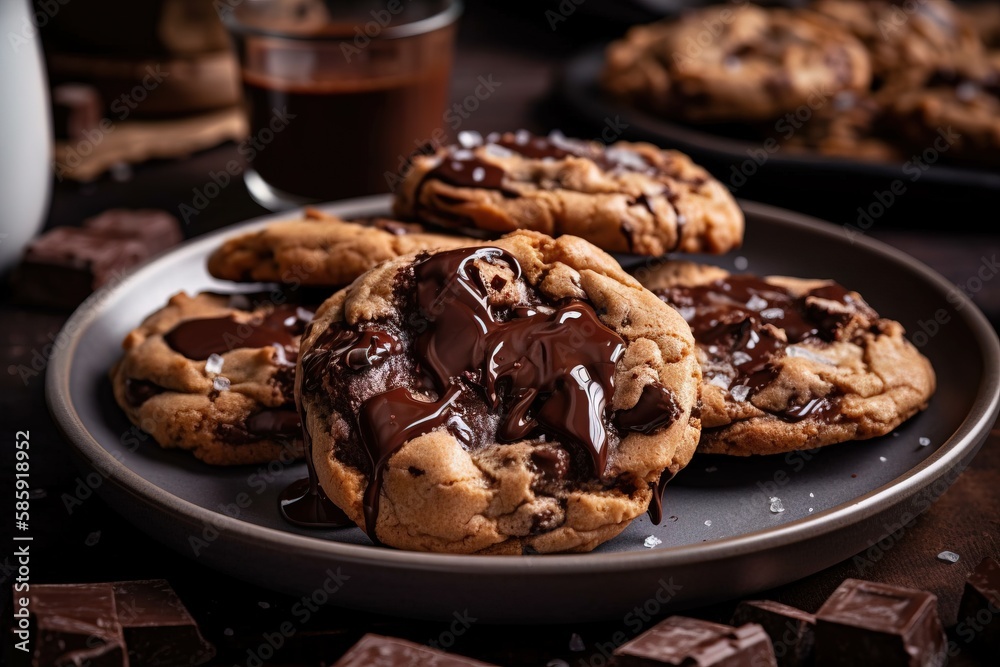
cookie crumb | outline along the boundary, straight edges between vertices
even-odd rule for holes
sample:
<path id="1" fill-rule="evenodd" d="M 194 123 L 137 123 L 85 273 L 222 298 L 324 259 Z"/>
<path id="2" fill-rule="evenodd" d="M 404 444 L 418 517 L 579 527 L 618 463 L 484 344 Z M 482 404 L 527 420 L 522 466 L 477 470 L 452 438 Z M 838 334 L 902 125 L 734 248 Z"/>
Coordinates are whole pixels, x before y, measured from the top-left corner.
<path id="1" fill-rule="evenodd" d="M 643 543 L 644 547 L 649 548 L 653 548 L 660 544 L 662 544 L 662 540 L 653 535 L 648 535 L 645 539 Z"/>
<path id="2" fill-rule="evenodd" d="M 578 633 L 572 633 L 569 643 L 569 650 L 575 652 L 580 652 L 584 651 L 586 647 L 582 639 Z"/>
<path id="3" fill-rule="evenodd" d="M 961 557 L 957 553 L 950 551 L 941 551 L 937 556 L 938 559 L 944 562 L 951 563 L 955 563 L 959 561 Z"/>
<path id="4" fill-rule="evenodd" d="M 776 497 L 770 497 L 770 503 L 769 508 L 771 512 L 776 514 L 786 511 L 780 498 Z"/>

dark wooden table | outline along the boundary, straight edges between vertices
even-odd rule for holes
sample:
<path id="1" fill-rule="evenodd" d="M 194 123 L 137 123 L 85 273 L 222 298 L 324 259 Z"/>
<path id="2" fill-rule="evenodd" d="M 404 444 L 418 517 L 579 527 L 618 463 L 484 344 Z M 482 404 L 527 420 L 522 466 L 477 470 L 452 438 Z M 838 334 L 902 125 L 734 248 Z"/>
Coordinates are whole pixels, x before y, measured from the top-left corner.
<path id="1" fill-rule="evenodd" d="M 259 657 L 274 654 L 265 664 L 328 665 L 365 632 L 373 631 L 425 642 L 446 639 L 447 624 L 420 622 L 329 607 L 313 615 L 288 638 L 275 633 L 290 618 L 295 599 L 237 581 L 169 551 L 112 512 L 95 493 L 80 504 L 66 502 L 69 497 L 91 495 L 82 489 L 68 449 L 50 419 L 43 400 L 44 366 L 48 348 L 68 314 L 13 306 L 5 291 L 0 307 L 0 367 L 40 368 L 36 377 L 0 372 L 0 432 L 5 440 L 0 474 L 5 485 L 13 472 L 12 441 L 16 430 L 31 429 L 34 539 L 31 581 L 35 583 L 165 578 L 172 583 L 219 651 L 214 665 L 260 665 Z M 954 625 L 966 573 L 985 556 L 1000 558 L 1000 430 L 994 430 L 979 456 L 955 485 L 911 525 L 889 540 L 868 567 L 849 560 L 796 583 L 759 595 L 814 610 L 843 579 L 852 576 L 931 590 L 939 596 L 943 621 Z M 459 128 L 485 131 L 523 127 L 536 130 L 575 126 L 545 99 L 550 81 L 560 61 L 595 37 L 616 35 L 623 28 L 580 12 L 551 31 L 542 7 L 532 5 L 515 15 L 477 6 L 469 11 L 462 26 L 453 90 L 454 101 L 460 102 L 474 89 L 480 76 L 492 77 L 501 84 Z M 185 159 L 139 166 L 127 181 L 104 180 L 90 185 L 63 183 L 56 188 L 49 225 L 78 224 L 83 218 L 113 206 L 177 209 L 207 177 L 235 156 L 235 147 L 229 144 Z M 524 627 L 475 624 L 456 638 L 451 650 L 503 665 L 544 665 L 559 658 L 574 666 L 603 665 L 611 643 L 635 629 L 620 622 Z M 881 222 L 869 234 L 915 255 L 960 286 L 969 284 L 983 262 L 1000 253 L 1000 236 L 949 232 L 954 226 L 926 220 Z M 235 181 L 185 229 L 189 237 L 264 213 L 249 197 L 241 181 Z M 972 296 L 996 326 L 1000 320 L 1000 280 L 985 280 Z M 5 542 L 0 558 L 4 619 L 9 612 L 11 580 L 15 573 Z M 689 612 L 705 618 L 727 621 L 736 602 Z M 952 665 L 978 665 L 958 639 Z M 950 566 L 935 558 L 945 548 L 961 555 L 961 562 Z M 584 650 L 572 651 L 569 640 L 578 633 Z M 579 128 L 587 136 L 596 136 L 595 128 Z M 912 232 L 912 226 L 938 229 Z M 8 512 L 4 511 L 5 528 L 10 528 Z"/>

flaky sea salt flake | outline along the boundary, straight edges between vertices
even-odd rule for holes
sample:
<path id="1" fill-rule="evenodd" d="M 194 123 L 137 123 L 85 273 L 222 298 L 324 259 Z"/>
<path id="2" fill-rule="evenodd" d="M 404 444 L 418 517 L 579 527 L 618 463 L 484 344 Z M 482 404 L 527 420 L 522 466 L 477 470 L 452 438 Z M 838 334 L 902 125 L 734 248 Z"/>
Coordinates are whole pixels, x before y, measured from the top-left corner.
<path id="1" fill-rule="evenodd" d="M 643 543 L 644 547 L 652 549 L 662 543 L 662 540 L 653 535 L 648 535 L 645 539 Z"/>
<path id="2" fill-rule="evenodd" d="M 221 373 L 224 365 L 224 360 L 221 355 L 213 353 L 208 358 L 205 363 L 205 373 L 217 374 Z"/>
<path id="3" fill-rule="evenodd" d="M 956 563 L 960 560 L 960 556 L 956 553 L 951 551 L 946 550 L 939 553 L 937 556 L 938 559 L 944 562 L 951 563 Z"/>
<path id="4" fill-rule="evenodd" d="M 772 513 L 781 513 L 785 511 L 785 509 L 780 498 L 776 497 L 771 497 L 769 500 L 770 503 L 769 508 Z"/>
<path id="5" fill-rule="evenodd" d="M 223 391 L 227 391 L 230 389 L 231 383 L 229 379 L 225 377 L 221 376 L 216 376 L 213 381 L 213 388 L 217 391 L 221 392 Z"/>

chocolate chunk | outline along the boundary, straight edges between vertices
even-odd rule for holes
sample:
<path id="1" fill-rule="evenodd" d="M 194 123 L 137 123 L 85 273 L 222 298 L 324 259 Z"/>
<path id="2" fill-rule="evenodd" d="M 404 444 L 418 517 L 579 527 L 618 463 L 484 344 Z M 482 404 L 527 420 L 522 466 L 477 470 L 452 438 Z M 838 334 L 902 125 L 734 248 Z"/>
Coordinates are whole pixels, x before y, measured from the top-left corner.
<path id="1" fill-rule="evenodd" d="M 183 240 L 180 224 L 176 218 L 166 211 L 147 209 L 111 209 L 84 221 L 83 227 L 110 235 L 134 239 L 142 242 L 149 250 L 151 254 L 156 254 L 176 245 Z"/>
<path id="2" fill-rule="evenodd" d="M 283 349 L 286 359 L 292 362 L 297 356 L 298 346 L 294 338 L 301 334 L 314 314 L 309 310 L 289 305 L 276 307 L 269 315 L 249 321 L 240 321 L 231 316 L 186 320 L 178 324 L 164 335 L 164 339 L 171 348 L 190 359 L 206 360 L 213 354 L 223 354 L 237 348 L 261 348 L 277 346 Z"/>
<path id="3" fill-rule="evenodd" d="M 1000 657 L 1000 564 L 994 559 L 986 557 L 969 576 L 966 582 L 959 610 L 956 632 L 960 640 L 968 641 L 972 647 L 984 656 Z"/>
<path id="4" fill-rule="evenodd" d="M 799 609 L 773 601 L 745 601 L 740 604 L 735 613 L 732 621 L 734 625 L 753 623 L 760 625 L 771 639 L 778 667 L 804 667 L 811 664 L 815 637 L 815 616 Z"/>
<path id="5" fill-rule="evenodd" d="M 126 270 L 181 241 L 182 235 L 177 219 L 164 211 L 115 209 L 86 220 L 82 227 L 57 227 L 36 238 L 28 247 L 13 277 L 14 295 L 23 303 L 63 308 L 75 308 L 95 290 L 111 282 Z"/>
<path id="6" fill-rule="evenodd" d="M 122 627 L 131 667 L 171 667 L 177 665 L 199 665 L 215 656 L 215 649 L 200 634 L 196 623 L 166 580 L 141 580 L 139 581 L 117 582 L 112 584 L 119 622 Z"/>
<path id="7" fill-rule="evenodd" d="M 66 227 L 57 227 L 37 238 L 27 247 L 21 263 L 15 272 L 13 280 L 14 293 L 21 302 L 60 308 L 71 308 L 77 306 L 96 289 L 111 282 L 125 271 L 148 258 L 152 253 L 146 245 L 137 239 L 107 234 L 97 230 Z"/>
<path id="8" fill-rule="evenodd" d="M 62 84 L 53 87 L 51 96 L 53 129 L 55 138 L 60 140 L 79 141 L 86 139 L 89 133 L 96 131 L 103 117 L 104 105 L 97 88 L 84 84 Z"/>
<path id="9" fill-rule="evenodd" d="M 366 634 L 342 657 L 332 667 L 494 667 L 486 663 L 432 649 L 422 645 L 400 639 L 371 634 Z"/>
<path id="10" fill-rule="evenodd" d="M 31 585 L 29 611 L 34 620 L 35 643 L 32 666 L 37 667 L 49 667 L 86 664 L 92 667 L 128 666 L 123 630 L 117 616 L 115 596 L 110 584 Z"/>
<path id="11" fill-rule="evenodd" d="M 817 667 L 894 667 L 937 667 L 945 663 L 947 646 L 945 635 L 938 617 L 936 596 L 923 591 L 853 579 L 847 579 L 830 597 L 816 615 L 815 655 Z"/>
<path id="12" fill-rule="evenodd" d="M 686 667 L 739 667 L 745 665 L 749 667 L 767 667 L 776 665 L 770 641 L 767 635 L 759 625 L 751 624 L 736 628 L 701 620 L 678 616 L 666 619 L 636 638 L 624 644 L 614 651 L 615 665 L 619 667 L 655 667 L 659 666 Z"/>

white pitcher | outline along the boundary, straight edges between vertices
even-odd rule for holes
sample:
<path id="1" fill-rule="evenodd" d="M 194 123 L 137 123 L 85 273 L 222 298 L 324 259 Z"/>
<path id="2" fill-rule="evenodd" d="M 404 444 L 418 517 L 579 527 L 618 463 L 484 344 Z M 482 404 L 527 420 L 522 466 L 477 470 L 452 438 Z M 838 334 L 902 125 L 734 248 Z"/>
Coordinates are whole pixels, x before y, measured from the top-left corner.
<path id="1" fill-rule="evenodd" d="M 0 126 L 0 273 L 5 273 L 16 263 L 28 241 L 41 229 L 47 212 L 52 180 L 52 135 L 47 80 L 42 60 L 40 39 L 30 0 L 0 0 Z"/>

